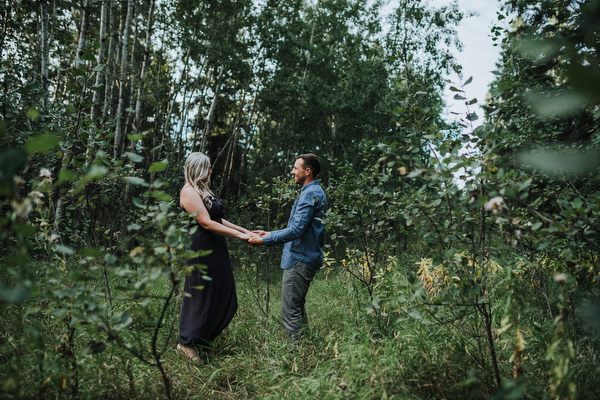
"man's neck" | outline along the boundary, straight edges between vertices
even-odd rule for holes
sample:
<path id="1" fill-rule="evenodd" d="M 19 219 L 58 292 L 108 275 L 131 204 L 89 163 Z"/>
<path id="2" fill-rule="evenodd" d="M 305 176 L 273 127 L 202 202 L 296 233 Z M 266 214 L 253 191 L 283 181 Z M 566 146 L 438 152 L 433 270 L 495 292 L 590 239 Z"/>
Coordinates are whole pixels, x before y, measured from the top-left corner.
<path id="1" fill-rule="evenodd" d="M 310 183 L 316 180 L 316 179 L 311 177 L 307 177 L 307 178 L 302 186 L 302 188 L 304 187 Z"/>

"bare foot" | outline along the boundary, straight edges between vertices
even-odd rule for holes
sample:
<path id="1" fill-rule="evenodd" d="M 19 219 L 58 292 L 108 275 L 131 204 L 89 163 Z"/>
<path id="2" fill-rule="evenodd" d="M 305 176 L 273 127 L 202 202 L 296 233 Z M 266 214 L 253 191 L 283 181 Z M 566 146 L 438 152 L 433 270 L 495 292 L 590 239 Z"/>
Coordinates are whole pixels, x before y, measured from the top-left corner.
<path id="1" fill-rule="evenodd" d="M 177 343 L 177 349 L 183 352 L 190 360 L 195 361 L 199 361 L 200 357 L 198 356 L 197 352 L 194 348 L 189 346 L 183 345 L 179 343 L 178 345 Z"/>

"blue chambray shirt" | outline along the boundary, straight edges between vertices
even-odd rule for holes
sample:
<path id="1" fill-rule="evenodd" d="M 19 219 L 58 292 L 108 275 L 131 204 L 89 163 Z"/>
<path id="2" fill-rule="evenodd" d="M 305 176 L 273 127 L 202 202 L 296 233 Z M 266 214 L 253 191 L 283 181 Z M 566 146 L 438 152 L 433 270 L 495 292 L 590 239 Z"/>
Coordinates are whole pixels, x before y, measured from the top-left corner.
<path id="1" fill-rule="evenodd" d="M 302 187 L 301 193 L 295 202 L 286 228 L 281 230 L 272 231 L 270 235 L 263 239 L 265 246 L 273 246 L 285 243 L 280 268 L 287 269 L 300 261 L 304 262 L 309 269 L 316 272 L 322 267 L 323 253 L 321 247 L 324 243 L 325 234 L 324 230 L 325 226 L 320 220 L 324 218 L 327 208 L 327 202 L 325 194 L 320 186 L 319 181 L 315 180 Z"/>

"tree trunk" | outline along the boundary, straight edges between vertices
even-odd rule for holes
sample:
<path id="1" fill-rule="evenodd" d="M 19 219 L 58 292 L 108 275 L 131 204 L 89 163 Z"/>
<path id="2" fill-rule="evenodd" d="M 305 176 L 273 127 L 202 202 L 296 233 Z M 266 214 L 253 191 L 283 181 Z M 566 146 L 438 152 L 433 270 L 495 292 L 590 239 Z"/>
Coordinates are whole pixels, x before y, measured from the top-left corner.
<path id="1" fill-rule="evenodd" d="M 493 335 L 492 330 L 492 321 L 491 308 L 488 303 L 483 303 L 480 309 L 484 317 L 486 332 L 488 341 L 490 348 L 490 352 L 491 358 L 496 384 L 496 390 L 500 390 L 501 386 L 501 381 L 498 364 L 497 357 L 495 350 Z"/>
<path id="2" fill-rule="evenodd" d="M 179 92 L 179 91 L 183 85 L 184 80 L 187 76 L 188 65 L 191 48 L 192 47 L 188 46 L 184 62 L 184 70 L 180 77 L 179 83 L 174 91 L 171 102 L 169 103 L 169 107 L 166 113 L 165 123 L 163 124 L 162 135 L 163 138 L 169 134 L 171 117 Z"/>
<path id="3" fill-rule="evenodd" d="M 104 124 L 110 113 L 109 111 L 112 106 L 112 91 L 113 81 L 112 76 L 114 73 L 113 65 L 115 64 L 114 50 L 115 46 L 115 36 L 116 34 L 114 28 L 114 2 L 111 1 L 109 5 L 109 14 L 110 16 L 107 27 L 111 27 L 110 37 L 108 46 L 106 66 L 108 71 L 105 75 L 104 92 L 104 103 L 102 111 L 102 120 Z"/>
<path id="4" fill-rule="evenodd" d="M 49 36 L 48 5 L 47 0 L 40 0 L 41 10 L 41 18 L 42 22 L 41 29 L 41 73 L 43 94 L 42 101 L 42 108 L 46 109 L 47 105 L 48 74 L 49 74 Z"/>
<path id="5" fill-rule="evenodd" d="M 248 154 L 251 147 L 252 142 L 254 136 L 252 127 L 258 125 L 252 122 L 254 117 L 256 101 L 259 91 L 260 82 L 259 82 L 253 99 L 251 108 L 248 120 L 248 127 L 249 125 L 248 135 L 242 156 L 239 172 L 240 179 L 238 181 L 238 185 L 236 198 L 239 199 L 241 195 L 242 179 L 246 167 Z"/>
<path id="6" fill-rule="evenodd" d="M 86 165 L 89 166 L 93 156 L 96 144 L 96 131 L 98 128 L 97 119 L 99 108 L 99 104 L 101 93 L 100 88 L 103 78 L 103 69 L 106 67 L 103 65 L 104 59 L 104 54 L 106 42 L 106 27 L 108 8 L 107 0 L 103 0 L 101 11 L 99 39 L 99 46 L 97 58 L 96 76 L 93 96 L 91 113 L 92 129 L 88 140 L 88 144 L 86 152 Z"/>
<path id="7" fill-rule="evenodd" d="M 332 118 L 332 136 L 330 149 L 329 156 L 330 161 L 333 162 L 335 155 L 335 150 L 337 131 L 337 123 L 335 115 L 333 115 Z M 329 187 L 331 184 L 331 169 L 328 174 L 328 182 L 327 186 Z"/>
<path id="8" fill-rule="evenodd" d="M 205 152 L 207 144 L 207 139 L 210 132 L 211 127 L 214 120 L 217 104 L 218 97 L 220 90 L 221 82 L 224 72 L 225 66 L 222 64 L 219 70 L 219 74 L 216 80 L 215 87 L 215 92 L 209 113 L 206 122 L 201 145 L 201 151 Z"/>
<path id="9" fill-rule="evenodd" d="M 150 43 L 152 34 L 153 18 L 155 0 L 151 0 L 148 15 L 148 24 L 146 34 L 144 55 L 136 97 L 135 114 L 135 119 L 132 126 L 132 132 L 135 136 L 138 132 L 142 119 L 141 111 L 142 107 L 142 96 L 144 84 L 146 78 L 149 61 L 150 50 L 151 48 Z M 134 141 L 131 145 L 135 145 Z"/>
<path id="10" fill-rule="evenodd" d="M 6 35 L 9 16 L 9 10 L 10 8 L 7 3 L 4 8 L 4 11 L 2 15 L 2 25 L 0 35 L 0 62 L 2 59 L 3 51 Z"/>
<path id="11" fill-rule="evenodd" d="M 244 101 L 246 90 L 244 88 L 240 97 L 240 103 L 234 124 L 232 138 L 229 153 L 228 151 L 228 156 L 225 161 L 221 183 L 221 190 L 223 193 L 223 198 L 226 198 L 228 194 L 230 181 L 231 177 L 231 172 L 233 168 L 233 162 L 235 154 L 235 150 L 237 146 L 238 136 L 238 131 L 241 117 L 244 105 Z M 227 178 L 224 186 L 224 180 L 226 174 Z"/>
<path id="12" fill-rule="evenodd" d="M 131 73 L 128 98 L 129 98 L 129 104 L 127 114 L 126 123 L 124 129 L 124 136 L 126 136 L 128 131 L 132 127 L 133 123 L 133 119 L 135 116 L 134 112 L 130 112 L 133 110 L 135 100 L 136 80 L 136 73 Z M 130 65 L 132 69 L 137 69 L 135 60 L 135 56 L 138 36 L 139 31 L 138 24 L 137 13 L 138 15 L 138 9 L 137 5 L 134 5 L 133 21 L 135 21 L 132 41 Z M 129 144 L 132 152 L 135 148 L 135 143 L 133 141 Z"/>
<path id="13" fill-rule="evenodd" d="M 129 40 L 129 33 L 133 11 L 133 1 L 128 1 L 127 15 L 122 36 L 121 59 L 121 65 L 119 83 L 119 99 L 116 116 L 117 124 L 116 124 L 114 144 L 114 158 L 117 159 L 121 157 L 121 149 L 124 126 L 124 114 L 127 74 L 127 59 Z"/>
<path id="14" fill-rule="evenodd" d="M 78 61 L 76 61 L 75 66 L 81 63 L 81 58 L 84 52 L 84 48 L 86 40 L 89 23 L 89 15 L 91 11 L 92 0 L 85 0 L 82 17 L 77 50 L 76 55 Z"/>

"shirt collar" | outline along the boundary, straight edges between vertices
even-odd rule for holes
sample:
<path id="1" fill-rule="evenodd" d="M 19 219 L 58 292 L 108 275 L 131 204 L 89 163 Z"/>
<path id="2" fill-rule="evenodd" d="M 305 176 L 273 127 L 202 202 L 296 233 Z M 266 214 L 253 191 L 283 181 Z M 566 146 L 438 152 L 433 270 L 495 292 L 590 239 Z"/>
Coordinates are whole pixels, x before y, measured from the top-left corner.
<path id="1" fill-rule="evenodd" d="M 319 185 L 319 180 L 315 180 L 305 185 L 301 188 L 301 191 L 303 191 L 309 187 L 310 186 L 315 185 Z"/>

